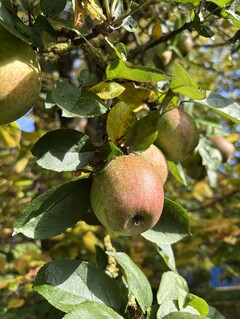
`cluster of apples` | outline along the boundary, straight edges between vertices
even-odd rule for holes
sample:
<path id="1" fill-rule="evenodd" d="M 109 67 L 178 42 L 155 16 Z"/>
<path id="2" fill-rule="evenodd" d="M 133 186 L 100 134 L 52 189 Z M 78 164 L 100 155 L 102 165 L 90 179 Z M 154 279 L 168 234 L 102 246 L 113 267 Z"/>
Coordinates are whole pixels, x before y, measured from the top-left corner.
<path id="1" fill-rule="evenodd" d="M 181 162 L 186 169 L 186 173 L 192 178 L 191 174 L 200 174 L 205 177 L 202 173 L 202 169 L 206 170 L 202 163 L 202 159 L 199 153 L 196 149 L 199 141 L 199 133 L 198 128 L 193 118 L 187 113 L 179 108 L 175 108 L 168 110 L 160 115 L 157 124 L 158 134 L 154 143 L 145 151 L 137 155 L 133 154 L 120 156 L 110 161 L 103 170 L 93 176 L 91 192 L 91 202 L 94 213 L 105 227 L 110 230 L 123 235 L 135 235 L 146 231 L 154 226 L 160 218 L 163 210 L 164 200 L 164 184 L 167 180 L 168 172 L 167 160 L 175 162 Z M 222 162 L 229 160 L 235 150 L 233 144 L 223 137 L 216 136 L 210 138 L 211 142 L 220 152 L 222 156 Z"/>
<path id="2" fill-rule="evenodd" d="M 30 45 L 10 32 L 0 24 L 0 80 L 0 125 L 9 123 L 16 120 L 29 111 L 39 96 L 41 88 L 41 72 L 38 60 L 37 53 L 32 49 Z"/>
<path id="3" fill-rule="evenodd" d="M 158 135 L 155 141 L 147 150 L 137 155 L 133 154 L 119 156 L 109 162 L 103 170 L 93 176 L 91 192 L 91 203 L 94 212 L 102 224 L 107 228 L 117 233 L 124 235 L 135 235 L 146 231 L 154 226 L 158 221 L 162 213 L 164 201 L 164 191 L 163 187 L 168 175 L 168 169 L 167 160 L 178 162 L 183 160 L 187 157 L 192 154 L 199 141 L 198 129 L 192 117 L 188 114 L 179 108 L 173 108 L 161 114 L 157 123 Z"/>

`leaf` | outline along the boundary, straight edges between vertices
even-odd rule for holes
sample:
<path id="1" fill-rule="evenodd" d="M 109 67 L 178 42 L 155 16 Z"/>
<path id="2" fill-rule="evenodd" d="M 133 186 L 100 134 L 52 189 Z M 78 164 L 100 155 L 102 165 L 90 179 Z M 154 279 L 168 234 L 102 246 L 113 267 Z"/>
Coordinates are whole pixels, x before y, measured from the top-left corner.
<path id="1" fill-rule="evenodd" d="M 176 267 L 174 253 L 173 254 L 172 246 L 170 245 L 159 245 L 157 246 L 161 249 L 158 249 L 159 254 L 161 255 L 164 261 L 170 270 L 177 272 Z"/>
<path id="2" fill-rule="evenodd" d="M 114 158 L 118 156 L 123 155 L 123 153 L 116 145 L 111 142 L 107 142 L 101 147 L 100 154 L 99 154 L 102 161 L 108 162 Z"/>
<path id="3" fill-rule="evenodd" d="M 53 90 L 51 95 L 53 100 L 59 107 L 63 111 L 62 115 L 65 117 L 92 117 L 101 115 L 106 113 L 107 109 L 103 103 L 96 94 L 92 92 L 84 90 L 85 89 L 80 89 L 69 83 L 68 80 L 65 79 L 57 82 L 56 86 Z"/>
<path id="4" fill-rule="evenodd" d="M 219 150 L 215 148 L 207 138 L 203 137 L 201 137 L 199 141 L 198 148 L 199 153 L 201 156 L 202 160 L 202 164 L 206 167 L 209 179 L 210 185 L 212 187 L 216 187 L 217 183 L 217 170 L 220 166 L 222 162 L 222 156 Z"/>
<path id="5" fill-rule="evenodd" d="M 14 234 L 21 233 L 30 238 L 39 239 L 50 238 L 61 233 L 73 225 L 78 221 L 84 219 L 90 206 L 90 182 L 86 179 L 81 179 L 76 181 L 67 183 L 53 188 L 34 199 L 26 208 L 22 215 L 19 216 L 16 221 L 14 227 Z"/>
<path id="6" fill-rule="evenodd" d="M 207 314 L 209 318 L 214 319 L 226 319 L 218 310 L 211 306 L 209 306 L 209 313 Z"/>
<path id="7" fill-rule="evenodd" d="M 91 319 L 95 318 L 100 319 L 125 319 L 121 316 L 116 312 L 104 304 L 101 304 L 97 302 L 89 301 L 84 301 L 76 309 L 65 315 L 62 319 Z"/>
<path id="8" fill-rule="evenodd" d="M 40 5 L 42 10 L 45 15 L 54 16 L 58 14 L 63 11 L 66 5 L 66 0 L 50 0 L 52 1 L 46 0 L 40 0 Z"/>
<path id="9" fill-rule="evenodd" d="M 204 99 L 206 95 L 206 93 L 205 92 L 200 90 L 199 87 L 196 82 L 195 83 L 192 79 L 184 69 L 179 63 L 175 62 L 174 66 L 173 67 L 172 74 L 173 78 L 170 83 L 170 89 L 174 92 L 176 92 L 188 97 L 192 99 Z"/>
<path id="10" fill-rule="evenodd" d="M 217 93 L 213 92 L 207 91 L 206 96 L 206 98 L 202 100 L 195 100 L 194 102 L 199 105 L 202 106 L 206 106 L 212 110 L 213 111 L 236 123 L 240 124 L 240 105 L 225 97 L 224 97 Z"/>
<path id="11" fill-rule="evenodd" d="M 48 20 L 44 16 L 40 15 L 36 18 L 35 23 L 33 28 L 34 32 L 34 38 L 35 42 L 40 48 L 42 50 L 45 48 L 47 48 L 49 44 L 57 43 L 56 42 L 57 38 L 57 34 L 56 32 Z"/>
<path id="12" fill-rule="evenodd" d="M 111 110 L 108 115 L 107 122 L 107 133 L 114 144 L 120 145 L 125 142 L 126 135 L 130 127 L 135 123 L 137 119 L 134 113 L 133 112 L 136 106 L 131 104 L 130 105 L 125 103 L 126 102 L 120 102 L 116 104 L 115 104 Z"/>
<path id="13" fill-rule="evenodd" d="M 41 167 L 55 171 L 59 172 L 66 171 L 74 171 L 84 167 L 88 165 L 92 161 L 94 153 L 94 147 L 91 142 L 88 136 L 78 131 L 70 129 L 57 129 L 49 132 L 40 138 L 31 150 L 33 155 L 37 157 L 37 162 Z"/>
<path id="14" fill-rule="evenodd" d="M 177 301 L 178 306 L 180 310 L 182 309 L 185 302 L 186 295 L 188 294 L 188 286 L 186 280 L 181 276 L 175 272 L 173 271 L 168 271 L 164 273 L 163 273 L 159 288 L 157 294 L 157 300 L 160 305 L 164 302 L 169 301 Z"/>
<path id="15" fill-rule="evenodd" d="M 179 241 L 190 234 L 190 220 L 186 212 L 180 205 L 173 201 L 169 199 L 165 198 L 164 202 L 164 206 L 162 214 L 159 220 L 155 226 L 151 229 L 141 234 L 144 238 L 160 246 L 162 245 L 166 245 L 175 243 Z"/>
<path id="16" fill-rule="evenodd" d="M 196 309 L 199 313 L 200 314 L 204 316 L 208 314 L 209 310 L 209 308 L 207 302 L 203 299 L 193 294 L 189 293 L 188 293 L 185 300 L 185 307 L 188 306 L 190 306 Z"/>
<path id="17" fill-rule="evenodd" d="M 176 164 L 176 163 L 169 161 L 168 162 L 168 166 L 172 174 L 177 180 L 178 181 L 182 184 L 186 186 L 187 186 L 187 182 L 185 176 L 182 166 L 180 162 Z"/>
<path id="18" fill-rule="evenodd" d="M 106 18 L 104 14 L 101 6 L 98 0 L 83 0 L 84 6 L 89 13 L 92 19 L 94 19 L 102 21 L 106 20 Z"/>
<path id="19" fill-rule="evenodd" d="M 209 319 L 211 318 L 199 315 L 192 314 L 185 312 L 173 312 L 163 317 L 162 319 Z"/>
<path id="20" fill-rule="evenodd" d="M 101 82 L 91 88 L 90 91 L 95 93 L 97 95 L 102 99 L 106 99 L 107 100 L 112 99 L 120 95 L 125 89 L 123 86 L 115 82 Z"/>
<path id="21" fill-rule="evenodd" d="M 128 134 L 127 135 L 125 144 L 129 147 L 129 149 L 133 152 L 143 151 L 150 147 L 156 139 L 158 133 L 157 128 L 157 122 L 159 118 L 158 113 L 157 111 L 153 111 L 148 113 L 148 115 L 142 118 L 133 124 L 133 125 L 129 130 Z"/>
<path id="22" fill-rule="evenodd" d="M 79 307 L 82 302 L 87 301 L 99 302 L 116 310 L 119 310 L 121 306 L 121 300 L 119 297 L 119 290 L 116 281 L 105 274 L 105 272 L 84 261 L 72 260 L 55 260 L 43 266 L 38 273 L 34 285 L 34 289 L 48 300 L 48 302 L 58 309 L 64 312 L 69 312 Z"/>
<path id="23" fill-rule="evenodd" d="M 116 60 L 112 62 L 107 66 L 106 73 L 107 79 L 113 79 L 115 78 L 126 79 L 138 82 L 149 82 L 166 81 L 170 79 L 170 76 L 165 75 L 161 70 L 153 69 L 142 66 L 134 66 L 126 62 L 120 60 Z"/>
<path id="24" fill-rule="evenodd" d="M 8 148 L 12 148 L 19 147 L 20 142 L 21 138 L 21 132 L 20 128 L 17 123 L 13 122 L 5 125 L 0 125 L 0 149 Z"/>
<path id="25" fill-rule="evenodd" d="M 6 29 L 9 32 L 21 40 L 27 43 L 31 42 L 29 41 L 31 40 L 26 37 L 15 28 L 16 22 L 18 22 L 19 26 L 22 25 L 24 26 L 23 22 L 15 15 L 10 14 L 6 7 L 0 2 L 0 25 Z"/>
<path id="26" fill-rule="evenodd" d="M 128 289 L 134 296 L 143 312 L 146 312 L 150 307 L 153 301 L 152 289 L 148 280 L 144 273 L 138 268 L 136 264 L 132 261 L 128 255 L 124 253 L 116 252 L 115 253 L 111 252 L 109 255 L 114 257 L 123 270 L 124 276 L 127 282 Z"/>

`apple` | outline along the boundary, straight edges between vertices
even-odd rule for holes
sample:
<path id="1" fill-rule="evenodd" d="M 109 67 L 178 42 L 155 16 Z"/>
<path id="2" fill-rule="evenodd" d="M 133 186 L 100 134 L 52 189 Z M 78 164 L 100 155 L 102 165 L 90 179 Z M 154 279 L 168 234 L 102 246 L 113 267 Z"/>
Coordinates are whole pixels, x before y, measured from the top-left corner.
<path id="1" fill-rule="evenodd" d="M 146 231 L 154 226 L 160 218 L 162 212 L 164 200 L 164 193 L 162 183 L 158 175 L 150 164 L 140 156 L 132 154 L 119 156 L 109 162 L 102 171 L 95 174 L 93 178 L 90 196 L 93 210 L 100 222 L 108 229 L 122 235 L 135 235 Z"/>
<path id="2" fill-rule="evenodd" d="M 188 157 L 183 161 L 181 163 L 185 171 L 188 176 L 195 180 L 200 180 L 204 179 L 207 175 L 207 171 L 205 166 L 202 163 L 202 158 L 199 152 L 197 151 L 196 150 L 193 154 Z"/>
<path id="3" fill-rule="evenodd" d="M 193 48 L 194 43 L 193 42 L 190 32 L 186 31 L 183 31 L 179 36 L 178 40 L 177 47 L 183 56 L 186 56 Z"/>
<path id="4" fill-rule="evenodd" d="M 167 161 L 164 155 L 159 148 L 152 144 L 149 148 L 141 153 L 140 154 L 147 162 L 151 164 L 159 176 L 161 180 L 163 185 L 164 185 L 167 179 L 168 175 L 168 168 Z"/>
<path id="5" fill-rule="evenodd" d="M 159 118 L 157 125 L 158 133 L 157 137 L 155 141 L 155 145 L 160 148 L 163 152 L 167 159 L 174 162 L 181 162 L 190 155 L 191 155 L 198 144 L 199 140 L 199 135 L 197 126 L 193 118 L 189 114 L 182 110 L 178 108 L 174 108 L 162 113 Z"/>
<path id="6" fill-rule="evenodd" d="M 224 137 L 220 136 L 213 136 L 209 138 L 211 139 L 210 140 L 215 147 L 219 150 L 222 156 L 222 161 L 223 163 L 226 162 L 231 159 L 235 150 L 235 146 Z"/>
<path id="7" fill-rule="evenodd" d="M 38 98 L 41 88 L 41 71 L 36 52 L 32 49 L 30 45 L 26 43 L 7 31 L 5 28 L 0 25 L 0 80 L 0 124 L 6 124 L 16 120 L 29 111 Z"/>

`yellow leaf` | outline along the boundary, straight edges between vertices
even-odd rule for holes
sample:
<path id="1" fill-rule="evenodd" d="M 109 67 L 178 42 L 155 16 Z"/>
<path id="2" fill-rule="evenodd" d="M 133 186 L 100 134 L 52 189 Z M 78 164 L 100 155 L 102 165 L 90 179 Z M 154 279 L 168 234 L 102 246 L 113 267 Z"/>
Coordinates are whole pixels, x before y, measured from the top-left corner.
<path id="1" fill-rule="evenodd" d="M 21 136 L 21 131 L 18 125 L 14 122 L 4 125 L 0 125 L 0 148 L 14 148 L 18 147 L 20 142 Z"/>
<path id="2" fill-rule="evenodd" d="M 92 253 L 95 253 L 96 252 L 96 248 L 94 247 L 98 244 L 99 246 L 100 242 L 98 238 L 97 238 L 93 232 L 89 231 L 83 236 L 83 242 L 86 249 Z"/>
<path id="3" fill-rule="evenodd" d="M 107 132 L 112 142 L 116 144 L 117 145 L 122 145 L 124 142 L 129 128 L 135 123 L 137 119 L 135 115 L 134 114 L 134 109 L 137 107 L 134 105 L 127 104 L 123 102 L 119 102 L 112 108 L 108 116 L 107 123 Z"/>
<path id="4" fill-rule="evenodd" d="M 158 19 L 157 18 L 152 28 L 152 37 L 154 38 L 158 38 L 162 36 L 162 32 L 161 21 Z"/>
<path id="5" fill-rule="evenodd" d="M 213 196 L 213 192 L 209 185 L 206 183 L 202 181 L 196 183 L 193 189 L 192 193 L 195 198 L 201 202 L 202 201 L 207 198 L 212 198 Z"/>
<path id="6" fill-rule="evenodd" d="M 100 4 L 98 0 L 83 0 L 84 6 L 86 9 L 90 14 L 92 19 L 100 20 L 101 21 L 105 21 L 106 19 L 105 14 L 104 16 L 103 11 Z"/>
<path id="7" fill-rule="evenodd" d="M 12 299 L 9 301 L 7 306 L 8 308 L 9 309 L 22 307 L 23 306 L 25 302 L 24 299 L 19 298 L 15 298 L 13 299 Z"/>

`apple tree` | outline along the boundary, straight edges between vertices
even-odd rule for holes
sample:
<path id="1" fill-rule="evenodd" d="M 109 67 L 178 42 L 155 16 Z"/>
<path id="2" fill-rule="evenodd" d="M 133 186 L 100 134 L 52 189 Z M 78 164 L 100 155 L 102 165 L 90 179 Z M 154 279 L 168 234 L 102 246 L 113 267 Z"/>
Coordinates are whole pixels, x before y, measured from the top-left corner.
<path id="1" fill-rule="evenodd" d="M 219 319 L 224 318 L 219 311 L 191 291 L 188 280 L 180 270 L 185 264 L 185 271 L 200 261 L 199 270 L 209 269 L 203 265 L 232 261 L 231 271 L 239 275 L 239 266 L 233 256 L 239 247 L 240 222 L 237 212 L 239 208 L 239 127 L 240 121 L 239 88 L 239 42 L 240 28 L 239 1 L 233 0 L 214 1 L 186 0 L 169 1 L 79 0 L 1 0 L 0 5 L 0 119 L 1 175 L 0 195 L 4 228 L 0 230 L 0 239 L 11 238 L 10 243 L 4 245 L 0 252 L 0 263 L 6 270 L 9 263 L 13 272 L 15 266 L 19 274 L 16 279 L 3 273 L 2 287 L 7 292 L 4 296 L 4 306 L 0 308 L 3 318 L 15 318 L 10 309 L 24 307 L 27 286 L 37 298 L 43 298 L 52 306 L 50 316 L 67 319 L 85 318 Z M 22 132 L 15 122 L 29 110 L 35 125 L 34 132 Z M 24 237 L 31 252 L 30 259 L 24 258 L 26 246 L 22 246 L 23 253 L 10 248 Z M 15 284 L 21 291 L 21 297 L 11 299 L 9 293 Z M 23 312 L 21 318 L 36 318 L 35 312 L 32 316 Z M 225 200 L 230 216 L 221 204 Z M 37 316 L 47 316 L 42 308 Z M 143 261 L 145 255 L 149 265 Z"/>

